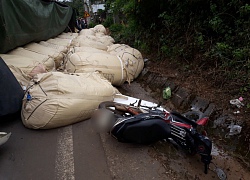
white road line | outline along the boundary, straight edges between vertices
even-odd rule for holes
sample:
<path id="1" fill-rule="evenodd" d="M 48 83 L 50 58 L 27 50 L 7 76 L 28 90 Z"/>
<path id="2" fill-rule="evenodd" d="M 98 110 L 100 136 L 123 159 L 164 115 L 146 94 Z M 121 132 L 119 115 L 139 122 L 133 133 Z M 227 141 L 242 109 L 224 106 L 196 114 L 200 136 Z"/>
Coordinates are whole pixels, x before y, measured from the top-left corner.
<path id="1" fill-rule="evenodd" d="M 56 179 L 61 180 L 75 180 L 74 169 L 74 165 L 73 146 L 73 138 L 72 127 L 71 125 L 63 128 L 58 129 L 57 147 L 57 151 L 55 165 L 55 175 Z"/>

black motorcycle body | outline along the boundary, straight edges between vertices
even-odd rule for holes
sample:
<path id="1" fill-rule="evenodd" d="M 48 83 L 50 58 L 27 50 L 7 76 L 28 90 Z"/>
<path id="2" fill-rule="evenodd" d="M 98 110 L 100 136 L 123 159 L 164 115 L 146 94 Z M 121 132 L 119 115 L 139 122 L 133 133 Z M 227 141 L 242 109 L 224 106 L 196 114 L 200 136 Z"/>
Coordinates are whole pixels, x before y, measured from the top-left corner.
<path id="1" fill-rule="evenodd" d="M 129 106 L 117 103 L 111 102 L 104 102 L 99 105 L 100 110 L 104 108 L 111 110 L 116 118 L 115 122 L 110 130 L 110 134 L 114 137 L 121 142 L 147 144 L 153 143 L 165 139 L 170 140 L 170 142 L 173 142 L 191 154 L 201 154 L 201 159 L 205 166 L 205 173 L 207 173 L 208 166 L 211 161 L 212 157 L 211 158 L 212 143 L 206 135 L 198 132 L 197 129 L 198 126 L 204 126 L 207 122 L 209 118 L 203 118 L 196 121 L 191 120 L 180 114 L 175 112 L 168 112 L 157 107 L 144 109 L 143 111 L 138 107 Z M 113 110 L 109 108 L 113 106 Z"/>

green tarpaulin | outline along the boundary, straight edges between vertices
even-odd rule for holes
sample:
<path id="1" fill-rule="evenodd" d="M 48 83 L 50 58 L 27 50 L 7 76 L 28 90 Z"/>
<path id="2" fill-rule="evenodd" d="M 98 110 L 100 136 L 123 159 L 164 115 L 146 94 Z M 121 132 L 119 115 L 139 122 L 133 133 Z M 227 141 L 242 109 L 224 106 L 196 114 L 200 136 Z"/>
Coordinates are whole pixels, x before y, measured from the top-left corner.
<path id="1" fill-rule="evenodd" d="M 46 2 L 39 0 L 0 0 L 0 53 L 5 53 L 10 50 L 28 43 L 33 41 L 37 41 L 46 40 L 52 37 L 56 36 L 64 31 L 68 24 L 71 18 L 73 11 L 71 7 L 63 6 L 55 2 Z"/>

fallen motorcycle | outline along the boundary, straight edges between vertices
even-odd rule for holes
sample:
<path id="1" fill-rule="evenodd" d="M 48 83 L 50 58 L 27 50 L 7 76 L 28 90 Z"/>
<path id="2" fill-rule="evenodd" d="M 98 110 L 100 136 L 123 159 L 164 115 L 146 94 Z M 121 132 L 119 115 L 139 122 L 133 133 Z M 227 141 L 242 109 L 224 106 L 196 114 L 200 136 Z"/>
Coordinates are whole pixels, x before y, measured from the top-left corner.
<path id="1" fill-rule="evenodd" d="M 197 154 L 201 155 L 201 160 L 204 164 L 204 173 L 207 173 L 209 164 L 210 164 L 212 157 L 211 158 L 212 143 L 206 135 L 205 131 L 198 132 L 198 129 L 203 129 L 204 125 L 208 122 L 207 116 L 196 121 L 190 119 L 176 112 L 170 112 L 159 106 L 152 106 L 142 105 L 141 100 L 139 100 L 132 104 L 116 102 L 102 102 L 99 106 L 98 110 L 94 113 L 95 125 L 99 130 L 108 132 L 119 141 L 123 142 L 145 144 L 149 144 L 161 140 L 166 139 L 185 150 L 191 154 Z"/>

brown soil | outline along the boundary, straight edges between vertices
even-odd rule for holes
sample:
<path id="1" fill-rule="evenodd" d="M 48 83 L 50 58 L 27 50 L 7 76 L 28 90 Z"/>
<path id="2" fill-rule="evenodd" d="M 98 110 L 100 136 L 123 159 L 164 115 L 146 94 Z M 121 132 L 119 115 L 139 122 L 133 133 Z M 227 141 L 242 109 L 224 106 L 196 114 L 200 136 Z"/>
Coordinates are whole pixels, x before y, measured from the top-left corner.
<path id="1" fill-rule="evenodd" d="M 239 162 L 244 165 L 245 168 L 249 170 L 250 168 L 250 117 L 249 119 L 250 112 L 250 108 L 246 106 L 250 101 L 249 92 L 240 93 L 239 89 L 238 84 L 234 82 L 224 82 L 223 85 L 219 83 L 224 81 L 222 76 L 215 76 L 211 77 L 211 75 L 217 73 L 210 70 L 202 70 L 198 69 L 193 66 L 193 71 L 191 67 L 187 68 L 186 69 L 186 65 L 181 65 L 176 62 L 167 61 L 169 60 L 154 62 L 149 60 L 146 64 L 147 67 L 150 71 L 159 73 L 164 76 L 169 77 L 175 84 L 185 88 L 189 90 L 198 96 L 208 100 L 216 104 L 217 109 L 211 118 L 210 116 L 211 125 L 208 130 L 209 136 L 214 142 L 228 154 L 238 159 Z M 232 118 L 237 120 L 236 124 L 242 125 L 242 130 L 240 134 L 226 138 L 225 135 L 229 130 L 227 126 L 221 127 L 217 127 L 216 129 L 212 129 L 213 121 L 223 115 L 228 115 Z M 233 106 L 228 102 L 232 99 L 235 99 L 241 96 L 244 98 L 243 102 L 245 105 L 244 107 L 239 109 Z M 235 114 L 233 113 L 240 110 L 240 114 Z"/>
<path id="2" fill-rule="evenodd" d="M 124 180 L 124 173 L 130 172 L 130 174 L 135 176 L 129 179 L 162 179 L 195 180 L 204 180 L 219 179 L 215 171 L 216 166 L 224 171 L 226 175 L 228 180 L 234 180 L 238 179 L 245 180 L 250 176 L 250 172 L 241 165 L 238 160 L 229 155 L 218 146 L 214 146 L 212 151 L 213 163 L 215 164 L 210 164 L 208 174 L 203 173 L 204 168 L 199 155 L 197 154 L 193 156 L 187 154 L 186 152 L 179 148 L 178 149 L 170 143 L 166 141 L 160 141 L 147 148 L 147 146 L 143 146 L 143 151 L 147 150 L 150 157 L 154 159 L 154 162 L 148 158 L 144 152 L 144 156 L 142 152 L 137 150 L 132 152 L 125 147 L 123 145 L 119 145 L 119 149 L 116 154 L 113 150 L 113 156 L 119 156 L 119 160 L 114 163 L 109 164 L 111 168 L 111 172 L 116 172 L 116 178 L 123 177 Z M 126 83 L 119 88 L 119 91 L 123 94 L 137 98 L 142 99 L 156 103 L 158 103 L 160 99 L 155 96 L 156 93 L 147 88 L 142 88 L 139 83 L 133 81 L 130 85 Z M 174 107 L 170 100 L 163 104 L 165 108 Z M 121 163 L 124 168 L 125 166 L 127 171 L 119 172 L 120 166 Z M 130 165 L 126 165 L 126 159 L 132 159 L 133 164 L 129 160 Z M 155 165 L 160 163 L 164 169 L 155 166 Z M 148 161 L 151 161 L 150 165 L 147 165 Z M 122 152 L 124 151 L 124 147 L 125 148 L 125 152 L 122 156 Z M 155 164 L 155 161 L 160 162 Z M 104 142 L 105 146 L 108 144 Z M 136 169 L 132 168 L 136 166 Z M 147 167 L 152 165 L 152 167 Z M 142 172 L 141 170 L 146 170 Z M 133 146 L 136 147 L 137 145 Z"/>

